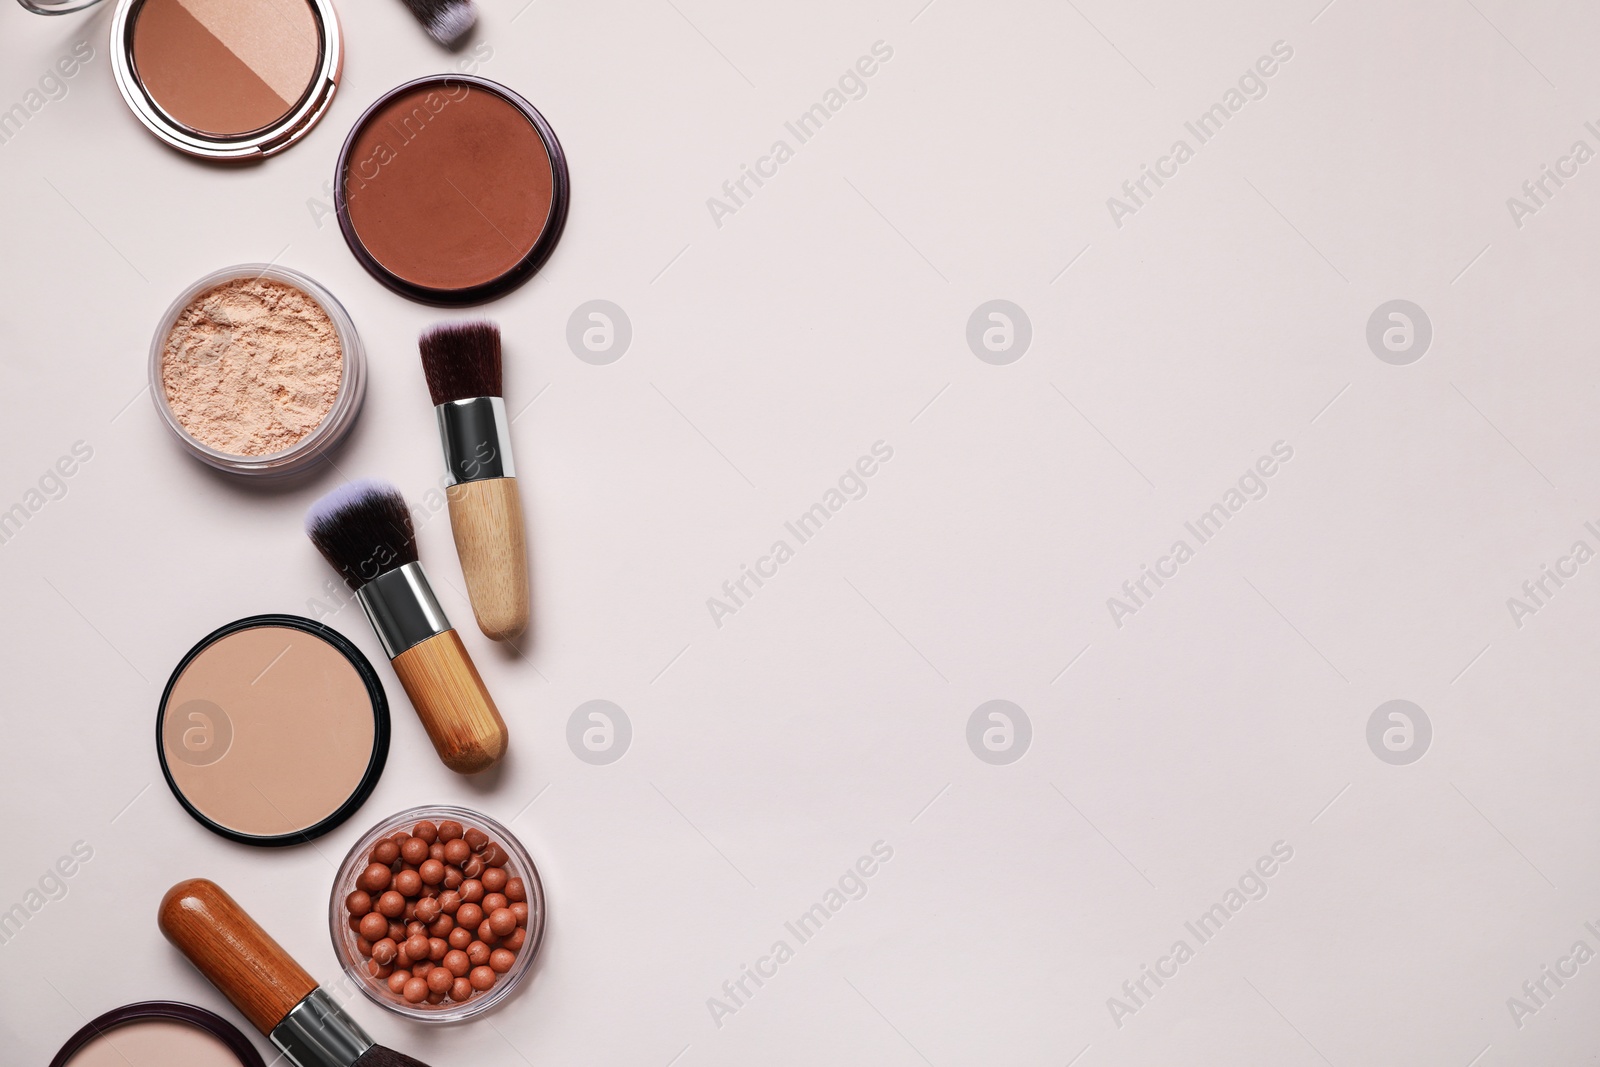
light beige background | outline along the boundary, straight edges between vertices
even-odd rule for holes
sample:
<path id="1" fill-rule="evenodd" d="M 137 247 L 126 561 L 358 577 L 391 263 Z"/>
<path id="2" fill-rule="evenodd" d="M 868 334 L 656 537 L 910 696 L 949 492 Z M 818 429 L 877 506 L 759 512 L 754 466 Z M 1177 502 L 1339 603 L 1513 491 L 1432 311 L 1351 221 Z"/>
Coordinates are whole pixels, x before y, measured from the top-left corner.
<path id="1" fill-rule="evenodd" d="M 1505 202 L 1600 120 L 1599 13 L 1545 0 L 983 4 L 953 0 L 755 6 L 723 0 L 486 0 L 482 68 L 543 108 L 570 154 L 574 192 L 567 236 L 541 276 L 487 310 L 507 331 L 509 397 L 533 548 L 537 629 L 522 659 L 465 635 L 513 730 L 512 757 L 494 782 L 463 782 L 440 767 L 354 606 L 332 619 L 379 663 L 397 710 L 390 768 L 363 812 L 315 846 L 265 854 L 225 843 L 186 818 L 158 778 L 151 723 L 166 673 L 197 637 L 246 613 L 306 610 L 330 575 L 299 530 L 305 505 L 343 477 L 387 476 L 420 502 L 441 472 L 414 336 L 442 315 L 392 296 L 365 275 L 315 204 L 354 118 L 385 89 L 450 64 L 395 2 L 345 3 L 346 82 L 309 140 L 262 167 L 230 171 L 187 162 L 140 129 L 110 83 L 105 12 L 52 20 L 0 9 L 0 106 L 10 106 L 80 39 L 96 59 L 0 150 L 0 349 L 9 415 L 0 425 L 0 508 L 12 505 L 78 440 L 94 455 L 0 552 L 7 737 L 0 791 L 10 815 L 0 905 L 8 908 L 80 839 L 95 855 L 9 944 L 0 1036 L 19 1061 L 42 1062 L 85 1018 L 132 999 L 166 997 L 225 1007 L 155 931 L 155 902 L 177 878 L 206 874 L 225 885 L 322 980 L 336 978 L 324 918 L 332 867 L 366 824 L 416 802 L 462 801 L 509 823 L 542 864 L 553 912 L 543 964 L 509 1008 L 464 1031 L 417 1034 L 357 999 L 351 1010 L 383 1040 L 431 1062 L 667 1064 L 1571 1064 L 1595 1055 L 1600 962 L 1589 962 L 1518 1028 L 1506 1002 L 1600 923 L 1597 673 L 1600 563 L 1586 566 L 1518 628 L 1506 602 L 1600 520 L 1594 321 L 1600 162 L 1588 163 L 1518 228 Z M 274 259 L 314 276 L 344 300 L 372 352 L 369 403 L 335 470 L 286 493 L 253 493 L 182 456 L 142 395 L 150 330 L 183 285 L 228 263 Z M 1279 440 L 1294 449 L 1269 486 L 1119 629 L 1105 604 Z M 715 627 L 705 604 L 880 439 L 894 458 L 734 616 Z M 1294 56 L 1138 213 L 1115 226 L 1105 203 L 1280 40 Z M 720 1028 L 706 1005 L 879 840 L 894 858 Z M 881 39 L 894 56 L 720 228 L 705 204 Z M 1280 840 L 1294 858 L 1120 1028 L 1107 1005 Z M 582 763 L 566 745 L 567 717 L 589 699 L 614 700 L 632 720 L 632 749 L 608 767 Z M 989 299 L 1012 300 L 1032 319 L 1032 347 L 1008 367 L 980 362 L 964 340 L 969 314 Z M 981 763 L 965 741 L 968 716 L 989 699 L 1012 700 L 1030 716 L 1032 747 L 1007 767 Z M 1394 367 L 1367 349 L 1367 317 L 1392 298 L 1425 308 L 1434 340 L 1421 361 Z M 619 362 L 593 367 L 567 349 L 567 318 L 593 298 L 625 308 L 634 340 Z M 1423 707 L 1434 735 L 1421 761 L 1392 767 L 1367 748 L 1367 718 L 1391 698 Z M 419 537 L 447 610 L 471 627 L 445 518 L 433 517 Z"/>

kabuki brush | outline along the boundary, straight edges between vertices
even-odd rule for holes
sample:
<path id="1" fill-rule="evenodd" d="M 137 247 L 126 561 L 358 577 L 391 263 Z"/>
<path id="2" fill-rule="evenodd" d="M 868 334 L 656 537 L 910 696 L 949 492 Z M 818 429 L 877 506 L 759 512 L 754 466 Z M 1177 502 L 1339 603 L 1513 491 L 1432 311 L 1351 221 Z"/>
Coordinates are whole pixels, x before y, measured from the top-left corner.
<path id="1" fill-rule="evenodd" d="M 158 925 L 165 937 L 297 1067 L 428 1067 L 419 1061 L 375 1043 L 352 1017 L 220 887 L 206 879 L 188 879 L 170 888 L 159 906 Z"/>
<path id="2" fill-rule="evenodd" d="M 468 322 L 437 327 L 422 335 L 419 344 L 424 371 L 435 408 L 450 484 L 446 489 L 453 532 L 469 596 L 479 628 L 492 639 L 513 639 L 527 629 L 530 607 L 526 540 L 519 493 L 510 447 L 510 424 L 503 398 L 501 337 L 498 327 L 488 322 Z"/>
<path id="3" fill-rule="evenodd" d="M 334 490 L 317 501 L 306 515 L 306 530 L 312 542 L 355 592 L 442 761 L 455 772 L 469 774 L 485 770 L 500 760 L 508 744 L 508 730 L 463 644 L 435 598 L 419 561 L 411 517 L 400 491 L 384 481 L 360 480 Z"/>

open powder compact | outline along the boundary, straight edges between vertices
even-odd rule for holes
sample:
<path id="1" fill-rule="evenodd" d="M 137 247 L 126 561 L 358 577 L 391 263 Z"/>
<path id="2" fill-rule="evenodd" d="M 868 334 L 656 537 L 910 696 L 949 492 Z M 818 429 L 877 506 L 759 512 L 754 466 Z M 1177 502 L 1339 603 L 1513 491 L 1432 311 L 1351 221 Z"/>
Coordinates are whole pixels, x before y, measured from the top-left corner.
<path id="1" fill-rule="evenodd" d="M 110 28 L 113 74 L 126 101 L 143 124 L 162 141 L 179 150 L 207 159 L 243 161 L 273 155 L 300 141 L 328 108 L 337 86 L 342 62 L 341 32 L 331 0 L 118 0 Z"/>
<path id="2" fill-rule="evenodd" d="M 124 1006 L 99 1016 L 77 1031 L 50 1062 L 50 1067 L 263 1067 L 264 1061 L 249 1040 L 230 1022 L 203 1008 L 175 1002 L 151 1001 Z"/>
<path id="3" fill-rule="evenodd" d="M 239 620 L 210 633 L 191 649 L 174 671 L 161 698 L 156 725 L 157 750 L 165 780 L 186 811 L 209 830 L 236 842 L 270 847 L 308 842 L 339 825 L 360 807 L 377 783 L 387 759 L 390 725 L 385 693 L 367 658 L 341 634 L 309 619 L 287 615 L 262 615 Z"/>
<path id="4" fill-rule="evenodd" d="M 565 156 L 548 122 L 529 102 L 495 81 L 464 75 L 440 75 L 403 84 L 382 97 L 358 120 L 342 150 L 335 177 L 335 205 L 343 235 L 358 260 L 378 281 L 412 300 L 444 306 L 475 304 L 503 295 L 525 282 L 542 266 L 558 242 L 568 213 L 569 183 Z"/>
<path id="5" fill-rule="evenodd" d="M 111 26 L 110 50 L 114 77 L 127 104 L 146 127 L 167 145 L 200 158 L 227 161 L 251 161 L 275 154 L 302 140 L 326 111 L 337 88 L 342 66 L 342 35 L 331 0 L 116 0 Z M 93 6 L 100 0 L 21 0 L 22 7 L 37 14 L 59 15 Z"/>

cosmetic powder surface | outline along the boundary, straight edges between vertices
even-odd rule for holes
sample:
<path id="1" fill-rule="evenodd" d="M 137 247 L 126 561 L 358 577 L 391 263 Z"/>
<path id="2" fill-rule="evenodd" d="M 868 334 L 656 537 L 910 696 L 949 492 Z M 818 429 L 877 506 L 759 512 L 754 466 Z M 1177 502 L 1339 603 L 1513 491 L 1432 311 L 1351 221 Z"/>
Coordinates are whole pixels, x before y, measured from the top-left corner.
<path id="1" fill-rule="evenodd" d="M 143 0 L 135 10 L 130 48 L 138 78 L 149 98 L 174 121 L 195 131 L 215 137 L 240 137 L 267 127 L 287 116 L 304 96 L 317 71 L 322 42 L 316 18 L 307 0 Z"/>
<path id="2" fill-rule="evenodd" d="M 519 107 L 497 91 L 442 79 L 397 91 L 372 109 L 352 134 L 346 149 L 342 178 L 350 236 L 382 271 L 412 285 L 447 294 L 488 285 L 512 272 L 534 252 L 556 215 L 555 173 L 550 152 L 536 126 Z"/>
<path id="3" fill-rule="evenodd" d="M 342 349 L 336 328 L 326 311 L 308 294 L 288 284 L 264 278 L 241 278 L 215 286 L 197 296 L 180 314 L 165 340 L 161 377 L 169 409 L 188 435 L 219 452 L 252 457 L 270 455 L 291 448 L 313 432 L 332 410 L 343 379 Z"/>
<path id="4" fill-rule="evenodd" d="M 198 651 L 171 684 L 160 710 L 160 739 L 164 767 L 174 790 L 207 820 L 237 833 L 264 838 L 303 832 L 329 818 L 361 790 L 373 760 L 379 732 L 373 698 L 359 670 L 342 651 L 318 635 L 288 626 L 260 625 L 229 633 Z"/>
<path id="5" fill-rule="evenodd" d="M 181 1022 L 165 1020 L 144 1020 L 100 1034 L 88 1043 L 68 1061 L 68 1067 L 239 1067 L 241 1061 L 222 1041 L 197 1027 Z"/>

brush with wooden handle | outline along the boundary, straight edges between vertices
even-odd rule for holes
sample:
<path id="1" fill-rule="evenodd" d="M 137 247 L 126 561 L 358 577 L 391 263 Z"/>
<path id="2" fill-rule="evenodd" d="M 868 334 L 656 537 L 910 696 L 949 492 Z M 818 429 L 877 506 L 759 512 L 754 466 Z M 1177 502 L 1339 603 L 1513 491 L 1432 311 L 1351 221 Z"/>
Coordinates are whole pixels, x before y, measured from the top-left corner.
<path id="1" fill-rule="evenodd" d="M 306 516 L 306 531 L 317 548 L 353 589 L 442 761 L 457 773 L 472 774 L 489 768 L 501 758 L 508 745 L 508 730 L 466 650 L 434 596 L 419 561 L 411 517 L 400 491 L 388 483 L 367 479 L 335 489 L 316 502 Z"/>
<path id="2" fill-rule="evenodd" d="M 437 327 L 422 335 L 419 344 L 424 371 L 435 408 L 450 483 L 446 489 L 454 537 L 473 610 L 480 629 L 493 640 L 513 639 L 526 630 L 531 612 L 525 531 L 510 445 L 509 422 L 503 398 L 501 337 L 498 327 L 488 322 L 468 322 Z"/>
<path id="3" fill-rule="evenodd" d="M 173 886 L 162 899 L 157 920 L 162 933 L 297 1067 L 428 1067 L 419 1061 L 379 1045 L 221 888 L 207 879 L 190 879 Z"/>

